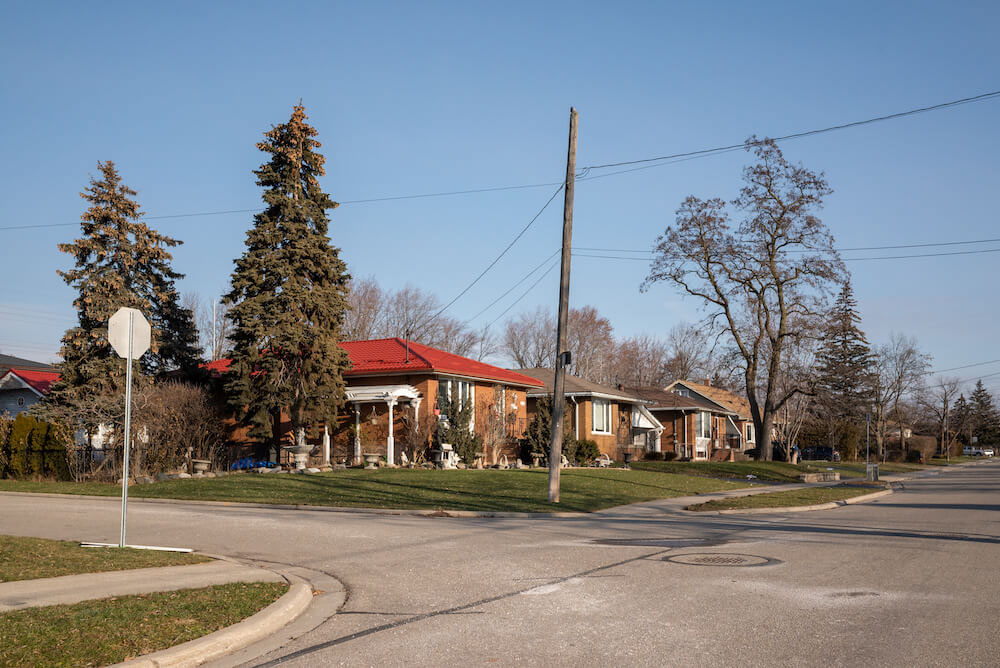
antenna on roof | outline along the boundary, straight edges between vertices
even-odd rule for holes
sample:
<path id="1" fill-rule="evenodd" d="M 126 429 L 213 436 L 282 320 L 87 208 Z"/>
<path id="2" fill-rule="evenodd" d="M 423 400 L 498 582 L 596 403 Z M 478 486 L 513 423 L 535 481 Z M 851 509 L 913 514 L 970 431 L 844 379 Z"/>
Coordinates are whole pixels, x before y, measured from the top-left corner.
<path id="1" fill-rule="evenodd" d="M 408 364 L 409 362 L 409 343 L 410 331 L 408 327 L 404 332 L 405 336 L 404 338 L 405 342 L 405 363 Z"/>

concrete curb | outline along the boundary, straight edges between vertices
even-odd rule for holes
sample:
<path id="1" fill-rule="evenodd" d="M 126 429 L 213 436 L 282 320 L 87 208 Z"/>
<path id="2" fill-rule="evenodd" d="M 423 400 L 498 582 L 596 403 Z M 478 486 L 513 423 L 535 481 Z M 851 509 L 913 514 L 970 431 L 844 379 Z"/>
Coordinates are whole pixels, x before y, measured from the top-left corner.
<path id="1" fill-rule="evenodd" d="M 272 604 L 247 619 L 208 635 L 179 645 L 114 665 L 147 668 L 178 668 L 195 666 L 224 656 L 265 638 L 301 615 L 313 600 L 312 587 L 302 581 L 292 584 L 288 592 Z"/>
<path id="2" fill-rule="evenodd" d="M 683 512 L 698 515 L 766 514 L 801 512 L 831 509 L 847 505 L 851 505 L 865 502 L 889 495 L 893 493 L 892 488 L 865 495 L 861 495 L 844 500 L 804 506 L 771 507 L 765 508 L 731 509 L 711 511 L 693 511 L 685 508 Z"/>
<path id="3" fill-rule="evenodd" d="M 262 503 L 133 497 L 129 496 L 129 503 L 189 504 L 222 507 L 267 509 L 381 515 L 414 516 L 454 518 L 518 518 L 522 519 L 564 517 L 588 517 L 594 513 L 572 512 L 539 512 L 535 513 L 523 512 L 452 510 L 432 509 L 390 509 L 355 507 L 318 506 L 303 504 L 270 504 Z M 11 495 L 45 497 L 74 498 L 96 500 L 115 500 L 121 497 L 107 496 L 28 492 L 18 492 L 0 491 L 0 496 Z"/>

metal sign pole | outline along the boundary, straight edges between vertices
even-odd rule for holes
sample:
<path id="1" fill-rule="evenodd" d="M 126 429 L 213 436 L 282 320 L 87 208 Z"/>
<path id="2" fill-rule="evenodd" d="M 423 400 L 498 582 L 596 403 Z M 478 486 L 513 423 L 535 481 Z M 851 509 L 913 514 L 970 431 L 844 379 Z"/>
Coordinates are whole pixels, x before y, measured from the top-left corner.
<path id="1" fill-rule="evenodd" d="M 124 548 L 126 544 L 126 530 L 129 462 L 130 437 L 132 376 L 133 356 L 133 345 L 134 313 L 129 311 L 128 342 L 128 353 L 126 359 L 126 386 L 124 440 L 124 457 L 122 489 L 121 533 L 119 547 Z"/>

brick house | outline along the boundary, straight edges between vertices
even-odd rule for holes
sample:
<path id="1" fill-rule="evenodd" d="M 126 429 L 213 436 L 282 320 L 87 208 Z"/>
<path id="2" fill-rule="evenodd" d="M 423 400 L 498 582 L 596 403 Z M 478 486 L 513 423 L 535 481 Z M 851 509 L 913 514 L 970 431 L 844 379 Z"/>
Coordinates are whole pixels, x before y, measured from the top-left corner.
<path id="1" fill-rule="evenodd" d="M 626 388 L 633 394 L 648 402 L 646 408 L 662 423 L 661 447 L 663 452 L 674 452 L 678 458 L 702 461 L 709 459 L 717 449 L 740 445 L 732 433 L 727 435 L 728 421 L 736 418 L 737 414 L 695 393 L 683 394 L 658 388 Z"/>
<path id="2" fill-rule="evenodd" d="M 401 338 L 378 339 L 340 343 L 348 353 L 353 368 L 343 373 L 346 384 L 346 407 L 335 423 L 321 433 L 310 434 L 309 442 L 320 447 L 320 463 L 342 460 L 358 463 L 365 454 L 379 454 L 395 466 L 425 450 L 439 418 L 438 396 L 443 393 L 462 404 L 471 402 L 473 409 L 473 428 L 479 435 L 484 433 L 498 404 L 496 393 L 502 393 L 498 403 L 504 406 L 505 442 L 496 454 L 516 458 L 517 441 L 523 434 L 526 423 L 527 389 L 540 387 L 541 383 L 534 378 Z M 282 441 L 292 444 L 291 426 L 286 414 L 281 416 L 280 435 Z M 220 360 L 206 366 L 218 375 L 228 369 L 229 360 Z M 236 429 L 233 440 L 237 443 L 250 444 L 245 429 Z M 270 453 L 276 460 L 281 453 Z"/>
<path id="3" fill-rule="evenodd" d="M 616 460 L 621 460 L 626 452 L 640 457 L 643 452 L 660 451 L 660 437 L 664 425 L 647 409 L 645 400 L 620 387 L 608 387 L 567 374 L 565 378 L 566 413 L 569 428 L 576 440 L 591 440 L 597 443 L 600 452 Z M 532 377 L 543 383 L 543 387 L 531 389 L 527 392 L 529 421 L 535 414 L 538 400 L 546 396 L 551 397 L 554 390 L 554 370 L 545 368 L 517 369 L 517 373 Z"/>
<path id="4" fill-rule="evenodd" d="M 719 428 L 712 444 L 713 448 L 727 448 L 742 451 L 756 447 L 755 429 L 752 418 L 749 401 L 745 397 L 719 387 L 712 386 L 711 381 L 706 379 L 703 383 L 697 383 L 687 380 L 676 381 L 667 387 L 666 390 L 687 397 L 697 397 L 708 401 L 726 412 L 725 429 Z"/>

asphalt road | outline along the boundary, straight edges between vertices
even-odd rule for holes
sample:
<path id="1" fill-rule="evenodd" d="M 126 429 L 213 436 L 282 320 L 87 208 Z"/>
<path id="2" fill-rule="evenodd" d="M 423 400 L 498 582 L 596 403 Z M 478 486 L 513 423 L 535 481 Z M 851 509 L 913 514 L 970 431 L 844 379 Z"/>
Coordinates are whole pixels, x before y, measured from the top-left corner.
<path id="1" fill-rule="evenodd" d="M 431 518 L 130 502 L 129 543 L 191 547 L 205 552 L 295 566 L 336 577 L 348 588 L 348 599 L 340 612 L 296 639 L 258 658 L 236 657 L 250 665 L 385 665 L 430 666 L 510 664 L 555 666 L 606 665 L 760 666 L 809 665 L 1000 665 L 1000 511 L 1000 462 L 986 462 L 905 481 L 894 494 L 869 503 L 823 511 L 750 516 L 691 516 L 670 501 L 630 506 L 579 518 L 515 519 Z M 119 505 L 113 500 L 1 495 L 0 533 L 80 540 L 117 542 Z"/>

